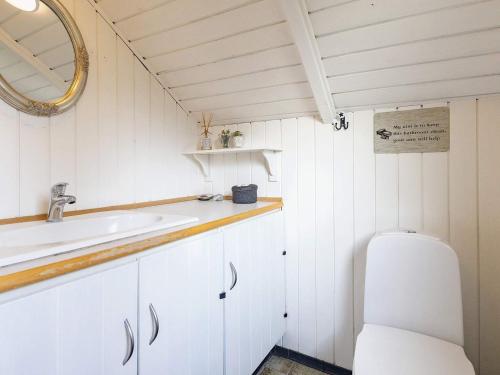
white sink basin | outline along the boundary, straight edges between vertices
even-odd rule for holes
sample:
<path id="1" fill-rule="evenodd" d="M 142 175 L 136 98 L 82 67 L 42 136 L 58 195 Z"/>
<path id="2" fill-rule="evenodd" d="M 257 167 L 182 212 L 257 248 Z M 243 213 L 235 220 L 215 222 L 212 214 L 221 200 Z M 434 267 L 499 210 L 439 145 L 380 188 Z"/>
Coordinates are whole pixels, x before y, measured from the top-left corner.
<path id="1" fill-rule="evenodd" d="M 128 211 L 115 211 L 111 212 L 78 216 L 65 218 L 63 222 L 56 223 L 38 222 L 23 226 L 16 225 L 0 230 L 0 267 L 16 263 L 70 251 L 89 246 L 150 232 L 169 228 L 197 221 L 199 218 L 186 216 Z"/>

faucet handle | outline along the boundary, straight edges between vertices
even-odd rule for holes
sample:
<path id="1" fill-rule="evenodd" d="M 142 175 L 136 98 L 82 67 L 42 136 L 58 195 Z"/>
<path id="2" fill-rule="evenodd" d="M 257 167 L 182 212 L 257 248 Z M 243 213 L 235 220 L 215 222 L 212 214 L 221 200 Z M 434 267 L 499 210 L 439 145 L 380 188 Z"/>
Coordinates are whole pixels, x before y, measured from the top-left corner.
<path id="1" fill-rule="evenodd" d="M 62 183 L 58 183 L 52 186 L 51 191 L 51 196 L 54 197 L 54 198 L 65 194 L 66 188 L 68 185 L 68 183 L 64 182 L 60 182 Z"/>

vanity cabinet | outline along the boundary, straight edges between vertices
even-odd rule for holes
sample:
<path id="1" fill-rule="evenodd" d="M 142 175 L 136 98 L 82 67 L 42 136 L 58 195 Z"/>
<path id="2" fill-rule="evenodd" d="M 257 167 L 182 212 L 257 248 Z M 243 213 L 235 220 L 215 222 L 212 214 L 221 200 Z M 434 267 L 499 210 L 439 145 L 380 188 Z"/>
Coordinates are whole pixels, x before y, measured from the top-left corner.
<path id="1" fill-rule="evenodd" d="M 0 375 L 148 375 L 159 374 L 182 375 L 248 375 L 252 373 L 282 336 L 285 330 L 285 280 L 282 212 L 275 212 L 259 216 L 173 243 L 108 264 L 76 272 L 50 281 L 0 295 Z"/>
<path id="2" fill-rule="evenodd" d="M 227 293 L 225 309 L 226 334 L 225 341 L 225 358 L 226 374 L 237 375 L 252 374 L 274 346 L 278 343 L 285 331 L 285 269 L 282 212 L 277 212 L 226 227 L 223 232 L 224 244 L 225 289 Z"/>
<path id="3" fill-rule="evenodd" d="M 86 375 L 90 374 L 97 375 L 130 375 L 137 374 L 137 267 L 135 262 L 68 283 L 58 288 L 59 300 L 58 332 L 59 344 L 59 366 L 57 374 Z"/>
<path id="4" fill-rule="evenodd" d="M 175 246 L 167 246 L 159 252 L 139 260 L 139 278 L 140 374 L 164 374 L 220 375 L 224 373 L 234 375 L 248 375 L 254 371 L 284 334 L 285 328 L 285 271 L 282 216 L 279 212 L 244 221 Z"/>
<path id="5" fill-rule="evenodd" d="M 134 347 L 137 343 L 137 264 L 133 262 L 126 265 L 85 277 L 39 292 L 0 305 L 0 375 L 53 375 L 57 374 L 86 375 L 107 375 L 111 374 L 124 375 L 137 374 L 137 355 Z"/>
<path id="6" fill-rule="evenodd" d="M 39 374 L 43 375 L 56 374 L 57 364 L 58 345 L 57 341 L 58 297 L 57 290 L 50 290 L 6 303 L 0 306 L 0 374 L 21 375 Z"/>
<path id="7" fill-rule="evenodd" d="M 218 232 L 210 232 L 193 239 L 189 239 L 177 245 L 161 247 L 157 253 L 139 259 L 139 324 L 140 328 L 139 351 L 140 361 L 139 374 L 168 374 L 223 375 L 223 301 L 219 296 L 223 289 L 222 261 L 223 257 L 222 234 Z"/>

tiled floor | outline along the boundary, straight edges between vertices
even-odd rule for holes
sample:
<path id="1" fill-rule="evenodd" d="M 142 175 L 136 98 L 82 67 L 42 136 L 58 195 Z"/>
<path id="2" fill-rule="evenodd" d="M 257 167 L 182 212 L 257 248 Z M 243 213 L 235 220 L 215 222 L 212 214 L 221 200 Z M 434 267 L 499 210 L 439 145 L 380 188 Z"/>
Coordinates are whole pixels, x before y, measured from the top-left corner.
<path id="1" fill-rule="evenodd" d="M 325 373 L 305 366 L 287 359 L 272 355 L 268 360 L 263 366 L 257 375 L 321 375 L 325 374 Z"/>

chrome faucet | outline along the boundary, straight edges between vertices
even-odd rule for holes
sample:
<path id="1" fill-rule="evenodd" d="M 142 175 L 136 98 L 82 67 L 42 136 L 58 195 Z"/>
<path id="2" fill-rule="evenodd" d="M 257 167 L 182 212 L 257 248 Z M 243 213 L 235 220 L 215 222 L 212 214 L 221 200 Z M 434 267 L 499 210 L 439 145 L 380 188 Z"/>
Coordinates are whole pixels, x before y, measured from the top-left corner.
<path id="1" fill-rule="evenodd" d="M 51 187 L 51 193 L 50 202 L 48 214 L 47 222 L 59 222 L 63 220 L 64 208 L 66 204 L 74 204 L 76 201 L 76 197 L 69 195 L 65 195 L 65 190 L 69 183 L 58 183 Z"/>

